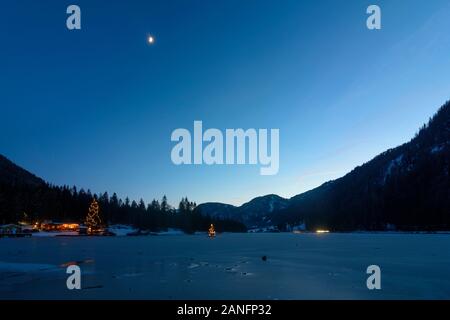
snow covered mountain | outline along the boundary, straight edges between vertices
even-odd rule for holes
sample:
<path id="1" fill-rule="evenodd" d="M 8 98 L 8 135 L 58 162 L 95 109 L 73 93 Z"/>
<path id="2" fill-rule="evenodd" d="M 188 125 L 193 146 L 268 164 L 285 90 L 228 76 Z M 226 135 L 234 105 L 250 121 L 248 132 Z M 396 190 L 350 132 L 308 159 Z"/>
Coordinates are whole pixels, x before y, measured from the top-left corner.
<path id="1" fill-rule="evenodd" d="M 274 194 L 267 195 L 255 198 L 248 202 L 238 207 L 226 204 L 218 203 L 205 203 L 198 206 L 202 214 L 217 218 L 228 218 L 243 222 L 247 227 L 262 226 L 270 225 L 272 222 L 269 216 L 274 212 L 287 208 L 288 204 L 288 199 L 286 199 Z"/>
<path id="2" fill-rule="evenodd" d="M 294 225 L 305 223 L 308 229 L 325 228 L 336 230 L 383 230 L 395 227 L 402 230 L 450 230 L 450 102 L 446 102 L 439 110 L 411 141 L 392 149 L 388 150 L 362 165 L 357 167 L 341 178 L 327 182 L 319 187 L 289 199 L 285 199 L 273 194 L 255 198 L 239 207 L 220 203 L 205 203 L 198 206 L 199 211 L 214 218 L 231 219 L 242 222 L 248 227 L 283 226 L 287 224 Z M 77 193 L 66 188 L 51 188 L 41 179 L 16 165 L 6 158 L 0 155 L 0 209 L 3 208 L 3 220 L 10 220 L 15 217 L 8 213 L 23 212 L 23 207 L 32 204 L 31 211 L 44 210 L 51 213 L 57 209 L 44 207 L 55 203 L 54 199 L 60 199 L 59 207 L 71 208 L 79 212 L 83 212 L 67 202 L 71 199 L 82 208 L 87 207 L 91 196 L 84 192 Z M 44 193 L 35 192 L 40 186 Z"/>
<path id="3" fill-rule="evenodd" d="M 341 230 L 382 230 L 389 226 L 404 230 L 450 230 L 450 102 L 446 102 L 439 110 L 411 141 L 395 148 L 388 150 L 366 163 L 356 168 L 343 177 L 326 183 L 319 187 L 290 199 L 289 207 L 276 213 L 272 219 L 278 223 L 305 221 L 309 229 L 323 227 Z"/>
<path id="4" fill-rule="evenodd" d="M 289 200 L 273 195 L 256 198 L 240 207 L 235 207 L 223 204 L 207 205 L 200 205 L 201 213 L 213 215 L 227 215 L 245 223 L 247 227 L 273 225 L 294 225 L 305 222 L 308 229 L 327 228 L 338 230 L 383 230 L 394 227 L 404 230 L 450 230 L 450 102 L 446 102 L 439 110 L 411 141 L 395 148 L 388 150 L 362 165 L 357 167 L 342 178 L 327 182 L 317 188 L 293 197 Z"/>
<path id="5" fill-rule="evenodd" d="M 201 212 L 202 214 L 211 216 L 212 217 L 222 219 L 230 219 L 234 217 L 237 213 L 238 207 L 228 204 L 221 203 L 215 202 L 210 202 L 201 204 L 197 207 Z"/>

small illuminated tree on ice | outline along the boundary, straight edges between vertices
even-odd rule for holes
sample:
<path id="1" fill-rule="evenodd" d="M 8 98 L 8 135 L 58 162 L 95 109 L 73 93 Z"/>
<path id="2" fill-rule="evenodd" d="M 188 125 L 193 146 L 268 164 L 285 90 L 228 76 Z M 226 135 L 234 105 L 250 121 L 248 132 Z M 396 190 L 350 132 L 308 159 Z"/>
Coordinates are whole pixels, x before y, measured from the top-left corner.
<path id="1" fill-rule="evenodd" d="M 211 237 L 215 237 L 216 234 L 215 229 L 213 224 L 211 224 L 209 229 L 208 230 L 208 236 Z"/>

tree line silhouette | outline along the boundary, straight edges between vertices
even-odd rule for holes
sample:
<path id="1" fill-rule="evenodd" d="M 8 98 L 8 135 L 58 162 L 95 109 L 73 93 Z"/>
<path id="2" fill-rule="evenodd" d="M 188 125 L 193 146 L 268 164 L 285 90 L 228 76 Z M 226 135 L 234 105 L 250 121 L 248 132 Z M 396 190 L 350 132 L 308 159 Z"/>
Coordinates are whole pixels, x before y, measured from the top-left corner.
<path id="1" fill-rule="evenodd" d="M 126 224 L 131 225 L 141 230 L 159 231 L 177 227 L 187 233 L 192 233 L 198 231 L 206 231 L 212 222 L 215 226 L 217 231 L 245 232 L 246 228 L 242 223 L 227 219 L 215 219 L 202 215 L 195 202 L 191 202 L 185 197 L 180 202 L 178 208 L 174 208 L 169 205 L 165 195 L 160 201 L 154 200 L 147 205 L 142 198 L 138 201 L 127 199 L 121 200 L 115 192 L 111 197 L 107 192 L 100 194 L 93 194 L 88 190 L 65 186 L 54 186 L 47 184 L 38 186 L 25 184 L 21 185 L 0 184 L 0 223 L 12 223 L 22 220 L 36 221 L 49 220 L 64 222 L 72 221 L 81 222 L 85 220 L 90 204 L 95 197 L 100 205 L 100 215 L 102 220 L 108 224 Z"/>

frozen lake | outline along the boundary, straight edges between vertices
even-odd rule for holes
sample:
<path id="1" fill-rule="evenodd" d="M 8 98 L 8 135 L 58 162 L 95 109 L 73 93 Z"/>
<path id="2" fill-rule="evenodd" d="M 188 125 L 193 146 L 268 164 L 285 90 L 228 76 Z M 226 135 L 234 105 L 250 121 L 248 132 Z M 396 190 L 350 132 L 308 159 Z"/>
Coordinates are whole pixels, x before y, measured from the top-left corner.
<path id="1" fill-rule="evenodd" d="M 184 235 L 133 237 L 71 237 L 0 239 L 0 299 L 433 299 L 450 299 L 450 234 L 296 234 L 280 233 L 276 234 L 222 234 L 211 240 L 205 235 Z M 82 290 L 68 290 L 66 286 L 66 265 L 76 261 L 82 272 Z M 366 267 L 373 264 L 381 266 L 381 290 L 368 290 L 366 286 Z M 264 262 L 262 256 L 268 256 Z"/>

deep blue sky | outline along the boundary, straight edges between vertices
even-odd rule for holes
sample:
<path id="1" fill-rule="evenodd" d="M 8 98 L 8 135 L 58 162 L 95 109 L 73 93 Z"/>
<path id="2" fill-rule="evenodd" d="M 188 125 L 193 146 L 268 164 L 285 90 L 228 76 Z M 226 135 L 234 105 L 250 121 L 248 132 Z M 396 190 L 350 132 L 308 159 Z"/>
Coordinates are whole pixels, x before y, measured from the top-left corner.
<path id="1" fill-rule="evenodd" d="M 239 204 L 259 195 L 275 193 L 288 198 L 342 175 L 381 152 L 409 140 L 417 130 L 450 96 L 450 8 L 448 0 L 348 1 L 263 1 L 259 0 L 169 1 L 34 1 L 8 0 L 2 2 L 0 17 L 0 152 L 15 162 L 52 183 L 74 185 L 97 192 L 116 192 L 122 197 L 149 200 L 166 194 L 173 205 L 184 195 L 197 202 L 218 201 Z M 280 128 L 280 170 L 277 176 L 259 176 L 259 166 L 174 166 L 170 159 L 172 129 L 192 128 L 194 120 L 201 120 L 206 128 Z M 382 31 L 369 31 L 366 27 L 366 7 L 374 2 L 382 8 Z M 70 4 L 80 5 L 82 12 L 82 31 L 66 30 L 66 7 Z M 150 47 L 145 40 L 150 33 L 156 37 L 156 44 Z"/>

